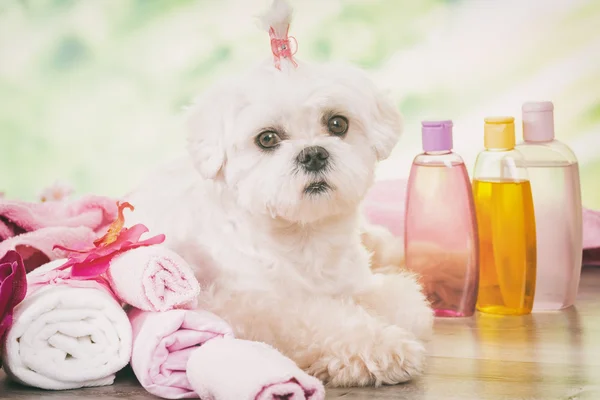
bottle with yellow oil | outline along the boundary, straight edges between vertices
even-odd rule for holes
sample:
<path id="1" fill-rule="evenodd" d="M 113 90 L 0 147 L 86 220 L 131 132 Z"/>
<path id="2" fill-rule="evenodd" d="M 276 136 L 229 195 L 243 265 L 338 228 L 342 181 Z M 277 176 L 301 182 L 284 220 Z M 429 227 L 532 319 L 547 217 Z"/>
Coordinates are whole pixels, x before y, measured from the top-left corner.
<path id="1" fill-rule="evenodd" d="M 491 117 L 485 119 L 484 132 L 484 140 L 485 150 L 479 153 L 475 165 L 473 176 L 473 190 L 479 238 L 480 272 L 477 307 L 480 312 L 508 315 L 523 315 L 531 312 L 534 300 L 536 279 L 536 231 L 531 186 L 522 156 L 515 148 L 515 136 L 514 117 Z"/>

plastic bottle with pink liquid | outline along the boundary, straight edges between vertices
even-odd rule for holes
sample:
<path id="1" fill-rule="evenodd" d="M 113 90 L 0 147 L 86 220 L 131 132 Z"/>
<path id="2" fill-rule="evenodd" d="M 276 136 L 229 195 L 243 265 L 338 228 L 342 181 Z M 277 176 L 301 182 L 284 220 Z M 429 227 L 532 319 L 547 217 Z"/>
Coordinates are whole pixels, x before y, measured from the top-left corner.
<path id="1" fill-rule="evenodd" d="M 516 147 L 523 154 L 531 185 L 536 225 L 537 257 L 536 287 L 533 310 L 556 310 L 568 307 L 575 303 L 580 279 L 582 259 L 582 208 L 579 169 L 577 158 L 568 146 L 555 139 L 554 124 L 554 105 L 550 102 L 529 102 L 522 105 L 523 142 Z"/>
<path id="2" fill-rule="evenodd" d="M 424 121 L 422 125 L 422 142 L 424 153 L 416 155 L 411 168 L 407 190 L 404 245 L 407 268 L 419 274 L 424 290 L 433 307 L 436 316 L 445 317 L 464 317 L 473 315 L 476 306 L 479 271 L 479 262 L 476 218 L 470 180 L 463 159 L 452 151 L 453 147 L 452 121 Z"/>

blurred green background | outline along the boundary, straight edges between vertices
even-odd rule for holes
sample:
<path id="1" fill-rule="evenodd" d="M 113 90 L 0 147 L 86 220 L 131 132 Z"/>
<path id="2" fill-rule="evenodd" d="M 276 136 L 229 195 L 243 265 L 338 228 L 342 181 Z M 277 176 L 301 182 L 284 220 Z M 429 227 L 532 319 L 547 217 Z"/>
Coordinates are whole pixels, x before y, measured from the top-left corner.
<path id="1" fill-rule="evenodd" d="M 271 2 L 267 0 L 0 0 L 0 188 L 7 196 L 34 200 L 41 189 L 58 179 L 69 182 L 79 191 L 118 196 L 128 191 L 152 168 L 179 152 L 184 146 L 181 109 L 217 77 L 243 70 L 271 55 L 267 34 L 258 29 L 254 17 Z M 380 166 L 378 178 L 405 177 L 415 154 L 420 150 L 420 119 L 454 119 L 455 123 L 455 146 L 471 166 L 482 145 L 482 118 L 490 114 L 520 116 L 520 103 L 530 100 L 553 100 L 555 107 L 557 137 L 573 147 L 581 163 L 584 205 L 600 209 L 600 1 L 559 0 L 445 1 L 437 0 L 295 0 L 295 18 L 290 32 L 299 42 L 297 57 L 307 61 L 342 60 L 367 68 L 378 85 L 390 90 L 406 119 L 406 132 L 392 157 Z"/>

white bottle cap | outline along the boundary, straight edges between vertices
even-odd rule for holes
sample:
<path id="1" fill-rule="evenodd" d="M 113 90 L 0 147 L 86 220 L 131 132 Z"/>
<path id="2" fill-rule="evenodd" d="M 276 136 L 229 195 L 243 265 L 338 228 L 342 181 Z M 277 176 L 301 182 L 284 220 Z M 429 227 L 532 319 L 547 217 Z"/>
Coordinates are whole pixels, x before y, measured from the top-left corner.
<path id="1" fill-rule="evenodd" d="M 527 102 L 523 104 L 522 109 L 523 139 L 528 142 L 546 142 L 554 140 L 555 135 L 554 128 L 554 124 L 553 103 L 548 101 L 544 101 L 542 102 Z"/>

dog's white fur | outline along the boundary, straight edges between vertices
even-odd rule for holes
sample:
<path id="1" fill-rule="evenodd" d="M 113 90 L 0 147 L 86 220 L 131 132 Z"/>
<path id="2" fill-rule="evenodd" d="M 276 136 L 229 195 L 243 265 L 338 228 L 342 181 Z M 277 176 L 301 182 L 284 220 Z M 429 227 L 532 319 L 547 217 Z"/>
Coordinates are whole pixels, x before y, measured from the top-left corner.
<path id="1" fill-rule="evenodd" d="M 216 84 L 189 111 L 189 156 L 158 172 L 127 198 L 136 208 L 131 223 L 142 222 L 154 232 L 167 234 L 166 244 L 185 258 L 193 267 L 204 288 L 201 298 L 202 307 L 212 310 L 232 325 L 238 337 L 270 343 L 297 362 L 299 366 L 334 386 L 393 384 L 409 380 L 422 371 L 425 357 L 424 342 L 431 335 L 433 318 L 432 313 L 415 279 L 409 274 L 380 275 L 371 273 L 369 254 L 361 242 L 360 203 L 373 181 L 376 163 L 390 154 L 402 130 L 401 118 L 393 103 L 376 88 L 362 71 L 349 66 L 300 64 L 296 70 L 279 71 L 267 62 L 241 76 Z M 330 154 L 331 165 L 323 174 L 307 173 L 297 165 L 296 158 L 305 147 L 323 146 Z M 266 128 L 285 132 L 287 138 L 273 151 L 260 150 L 254 138 Z M 349 130 L 343 139 L 328 133 L 324 117 L 335 113 L 349 118 Z M 303 190 L 315 180 L 325 180 L 333 188 L 325 193 L 308 195 Z"/>

